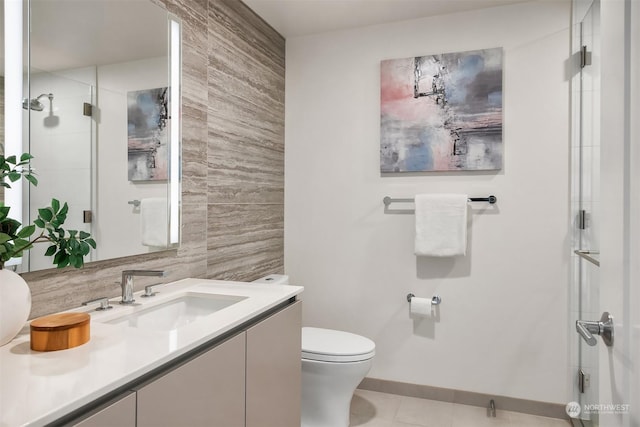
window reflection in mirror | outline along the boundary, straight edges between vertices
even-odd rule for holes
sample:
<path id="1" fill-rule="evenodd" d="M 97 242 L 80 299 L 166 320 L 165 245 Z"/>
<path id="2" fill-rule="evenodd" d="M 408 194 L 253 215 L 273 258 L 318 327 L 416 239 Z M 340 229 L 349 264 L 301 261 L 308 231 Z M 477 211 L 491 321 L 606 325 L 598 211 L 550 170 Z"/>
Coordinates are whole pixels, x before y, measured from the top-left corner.
<path id="1" fill-rule="evenodd" d="M 115 0 L 31 0 L 30 69 L 23 86 L 24 148 L 34 156 L 32 166 L 39 180 L 38 187 L 26 187 L 23 208 L 31 220 L 37 216 L 37 209 L 47 205 L 53 197 L 70 204 L 66 228 L 88 231 L 99 244 L 86 261 L 102 260 L 168 249 L 177 246 L 170 242 L 169 223 L 171 208 L 169 188 L 171 164 L 178 168 L 178 159 L 171 163 L 169 157 L 172 145 L 179 146 L 179 141 L 171 141 L 171 127 L 179 125 L 178 118 L 171 119 L 170 58 L 180 56 L 169 51 L 169 17 L 166 11 L 148 0 L 119 1 Z M 20 271 L 33 271 L 52 267 L 51 259 L 44 256 L 47 244 L 36 246 L 23 261 Z"/>

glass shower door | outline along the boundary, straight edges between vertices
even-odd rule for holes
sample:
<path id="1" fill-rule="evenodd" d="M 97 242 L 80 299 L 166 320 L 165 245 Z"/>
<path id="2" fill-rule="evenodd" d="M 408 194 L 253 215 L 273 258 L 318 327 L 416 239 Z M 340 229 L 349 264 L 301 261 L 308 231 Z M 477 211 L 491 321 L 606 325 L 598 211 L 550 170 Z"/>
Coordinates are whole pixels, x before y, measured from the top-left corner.
<path id="1" fill-rule="evenodd" d="M 29 108 L 29 151 L 34 157 L 31 163 L 39 181 L 39 186 L 28 188 L 28 209 L 30 222 L 37 218 L 38 209 L 50 205 L 52 197 L 68 204 L 71 213 L 67 218 L 63 228 L 92 232 L 90 220 L 83 215 L 83 211 L 91 212 L 92 208 L 92 158 L 95 151 L 93 137 L 93 120 L 91 116 L 84 113 L 83 104 L 93 105 L 95 77 L 95 67 L 86 67 L 78 69 L 49 72 L 31 69 L 29 80 L 29 93 L 34 105 Z M 30 271 L 53 268 L 52 258 L 44 256 L 48 244 L 37 244 L 29 252 L 28 264 Z M 88 256 L 85 261 L 92 260 Z"/>
<path id="2" fill-rule="evenodd" d="M 576 426 L 598 426 L 597 414 L 589 411 L 590 405 L 598 403 L 598 346 L 602 345 L 598 336 L 596 346 L 589 345 L 576 331 L 574 325 L 577 320 L 600 320 L 599 303 L 599 248 L 598 227 L 600 216 L 600 45 L 600 2 L 596 1 L 574 1 L 574 29 L 573 46 L 575 71 L 572 83 L 573 129 L 572 157 L 573 161 L 572 187 L 573 237 L 573 270 L 571 300 L 571 323 L 570 338 L 572 366 L 570 372 L 573 384 L 573 402 L 579 404 L 579 408 L 567 408 Z"/>

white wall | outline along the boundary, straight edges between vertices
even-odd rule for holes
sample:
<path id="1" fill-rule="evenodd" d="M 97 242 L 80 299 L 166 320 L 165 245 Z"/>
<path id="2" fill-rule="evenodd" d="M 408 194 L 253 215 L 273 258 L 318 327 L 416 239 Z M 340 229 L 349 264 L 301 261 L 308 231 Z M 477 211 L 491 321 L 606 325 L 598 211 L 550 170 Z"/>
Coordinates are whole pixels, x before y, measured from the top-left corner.
<path id="1" fill-rule="evenodd" d="M 563 403 L 568 400 L 567 353 L 569 234 L 569 89 L 565 66 L 569 51 L 570 3 L 563 1 L 545 1 L 310 36 L 287 39 L 285 191 L 285 269 L 294 284 L 304 285 L 304 324 L 347 330 L 373 338 L 377 345 L 377 355 L 369 377 L 536 400 Z M 380 60 L 504 46 L 504 168 L 501 172 L 451 173 L 381 176 L 379 172 L 379 70 Z M 467 256 L 461 259 L 416 258 L 413 254 L 413 215 L 384 214 L 382 197 L 409 197 L 422 192 L 458 192 L 476 196 L 497 195 L 497 207 L 474 203 Z M 439 322 L 411 320 L 405 296 L 409 291 L 421 296 L 442 295 Z"/>

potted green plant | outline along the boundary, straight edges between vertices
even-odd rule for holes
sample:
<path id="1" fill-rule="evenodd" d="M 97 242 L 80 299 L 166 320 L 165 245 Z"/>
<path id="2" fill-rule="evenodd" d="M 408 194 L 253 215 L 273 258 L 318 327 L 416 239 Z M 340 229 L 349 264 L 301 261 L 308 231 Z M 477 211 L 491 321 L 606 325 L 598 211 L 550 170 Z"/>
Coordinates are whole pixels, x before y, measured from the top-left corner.
<path id="1" fill-rule="evenodd" d="M 31 249 L 35 243 L 49 243 L 45 256 L 53 256 L 53 264 L 60 268 L 71 266 L 80 269 L 84 264 L 84 257 L 97 247 L 90 234 L 83 231 L 62 229 L 68 213 L 68 203 L 61 204 L 55 197 L 49 206 L 38 209 L 38 216 L 32 224 L 24 225 L 19 221 L 9 217 L 10 208 L 0 201 L 0 287 L 2 287 L 2 299 L 0 303 L 0 346 L 12 340 L 22 327 L 27 319 L 31 308 L 31 298 L 29 289 L 22 277 L 12 271 L 4 269 L 4 265 L 9 259 L 22 257 L 24 251 Z M 25 152 L 21 157 L 0 155 L 0 187 L 10 188 L 12 183 L 24 178 L 32 185 L 37 186 L 38 182 L 29 165 L 33 156 Z"/>

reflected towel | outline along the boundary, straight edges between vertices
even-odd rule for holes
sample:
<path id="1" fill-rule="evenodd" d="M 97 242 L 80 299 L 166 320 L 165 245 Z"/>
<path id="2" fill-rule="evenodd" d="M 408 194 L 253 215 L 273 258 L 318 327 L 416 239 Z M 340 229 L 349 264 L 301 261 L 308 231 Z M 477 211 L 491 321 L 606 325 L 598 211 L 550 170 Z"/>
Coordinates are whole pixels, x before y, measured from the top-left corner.
<path id="1" fill-rule="evenodd" d="M 415 225 L 416 229 L 415 242 L 415 255 L 420 256 L 433 256 L 442 257 L 462 255 L 466 255 L 467 237 L 466 239 L 467 222 L 468 196 L 461 194 L 420 194 L 415 196 Z"/>
<path id="2" fill-rule="evenodd" d="M 167 198 L 142 198 L 140 206 L 141 243 L 145 246 L 166 248 L 168 245 Z"/>

